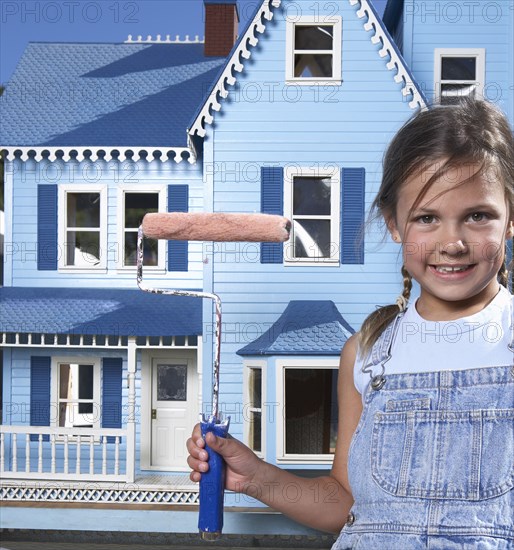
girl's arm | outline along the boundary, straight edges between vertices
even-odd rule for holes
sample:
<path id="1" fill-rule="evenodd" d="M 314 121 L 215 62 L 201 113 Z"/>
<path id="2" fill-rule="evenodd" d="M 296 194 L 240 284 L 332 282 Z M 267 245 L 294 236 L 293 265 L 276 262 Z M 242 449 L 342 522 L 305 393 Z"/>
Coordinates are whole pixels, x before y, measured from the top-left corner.
<path id="1" fill-rule="evenodd" d="M 207 444 L 223 456 L 227 466 L 226 477 L 226 489 L 242 493 L 256 498 L 262 502 L 298 522 L 319 530 L 337 533 L 341 530 L 353 502 L 347 475 L 347 456 L 351 438 L 359 420 L 362 409 L 361 398 L 353 384 L 353 367 L 356 355 L 356 337 L 352 336 L 345 345 L 341 354 L 338 382 L 338 394 L 339 416 L 338 437 L 333 466 L 330 474 L 314 478 L 303 478 L 262 461 L 247 447 L 237 440 L 217 438 L 212 434 L 207 435 Z M 203 449 L 204 443 L 197 425 L 187 445 L 189 451 L 188 464 L 193 470 L 190 476 L 193 481 L 199 481 L 201 473 L 208 470 L 207 455 Z"/>

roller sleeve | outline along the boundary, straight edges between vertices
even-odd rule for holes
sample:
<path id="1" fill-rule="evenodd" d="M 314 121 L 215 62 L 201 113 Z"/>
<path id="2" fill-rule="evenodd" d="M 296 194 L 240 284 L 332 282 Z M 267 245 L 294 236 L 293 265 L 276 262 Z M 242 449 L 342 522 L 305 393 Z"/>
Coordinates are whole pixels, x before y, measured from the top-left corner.
<path id="1" fill-rule="evenodd" d="M 142 223 L 143 232 L 145 237 L 157 239 L 197 241 L 232 242 L 284 242 L 289 238 L 291 223 L 287 218 L 278 215 L 260 214 L 212 213 L 191 213 L 175 212 L 173 213 L 154 213 L 146 214 Z"/>

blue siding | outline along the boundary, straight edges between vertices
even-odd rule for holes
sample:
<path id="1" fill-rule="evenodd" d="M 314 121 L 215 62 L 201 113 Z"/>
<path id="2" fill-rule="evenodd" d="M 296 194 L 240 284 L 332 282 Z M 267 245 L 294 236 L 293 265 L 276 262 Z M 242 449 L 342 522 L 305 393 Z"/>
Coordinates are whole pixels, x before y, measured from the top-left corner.
<path id="1" fill-rule="evenodd" d="M 434 3 L 424 2 L 406 2 L 404 6 L 404 56 L 410 63 L 414 75 L 430 101 L 435 99 L 435 85 L 439 77 L 434 74 L 434 48 L 485 48 L 485 73 L 484 92 L 485 98 L 499 105 L 508 115 L 512 124 L 514 120 L 514 89 L 512 85 L 512 56 L 506 54 L 514 50 L 513 24 L 514 20 L 512 1 L 498 2 L 491 2 L 487 0 L 477 0 L 473 2 L 455 2 L 448 0 Z"/>
<path id="2" fill-rule="evenodd" d="M 30 426 L 50 426 L 50 394 L 51 372 L 51 357 L 36 356 L 30 358 Z M 31 436 L 31 440 L 37 440 L 37 436 Z M 48 436 L 44 436 L 44 440 L 48 442 Z"/>
<path id="3" fill-rule="evenodd" d="M 188 272 L 188 241 L 176 241 L 170 240 L 168 243 L 168 271 Z M 186 185 L 168 185 L 168 212 L 189 212 L 189 187 Z"/>
<path id="4" fill-rule="evenodd" d="M 283 168 L 279 167 L 261 167 L 261 212 L 266 214 L 279 215 L 283 215 L 283 196 L 284 190 L 283 179 L 284 175 Z M 282 243 L 261 243 L 261 263 L 266 264 L 276 263 L 281 264 L 283 261 L 283 247 Z"/>
<path id="5" fill-rule="evenodd" d="M 341 262 L 344 264 L 364 264 L 364 237 L 365 181 L 365 168 L 343 168 L 341 172 Z"/>
<path id="6" fill-rule="evenodd" d="M 57 185 L 51 184 L 49 185 L 39 185 L 37 189 L 38 205 L 38 233 L 37 237 L 38 263 L 38 270 L 57 270 L 58 248 L 57 225 L 58 208 L 57 199 Z"/>

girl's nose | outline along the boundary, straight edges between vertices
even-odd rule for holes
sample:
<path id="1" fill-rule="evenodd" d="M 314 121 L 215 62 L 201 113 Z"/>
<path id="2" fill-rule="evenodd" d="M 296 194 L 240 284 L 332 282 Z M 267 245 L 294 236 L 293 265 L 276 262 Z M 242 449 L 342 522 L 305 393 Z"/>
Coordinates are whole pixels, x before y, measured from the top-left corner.
<path id="1" fill-rule="evenodd" d="M 452 241 L 447 243 L 443 246 L 443 252 L 447 254 L 452 256 L 464 254 L 467 250 L 467 245 L 461 240 L 456 241 Z"/>

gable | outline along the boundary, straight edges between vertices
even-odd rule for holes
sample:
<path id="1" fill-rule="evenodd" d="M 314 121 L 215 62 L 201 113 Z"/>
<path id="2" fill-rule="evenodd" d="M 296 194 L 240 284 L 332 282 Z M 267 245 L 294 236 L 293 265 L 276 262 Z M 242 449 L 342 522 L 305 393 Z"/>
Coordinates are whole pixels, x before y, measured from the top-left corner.
<path id="1" fill-rule="evenodd" d="M 243 80 L 258 83 L 263 70 L 261 66 L 263 49 L 273 54 L 277 65 L 267 86 L 280 87 L 284 83 L 285 67 L 284 52 L 287 21 L 294 21 L 308 13 L 314 20 L 329 21 L 331 17 L 343 17 L 342 61 L 343 67 L 343 89 L 351 68 L 348 64 L 348 52 L 352 51 L 358 55 L 372 54 L 378 62 L 371 70 L 382 71 L 388 76 L 380 81 L 380 86 L 393 86 L 398 92 L 398 101 L 407 101 L 411 109 L 426 108 L 426 100 L 384 25 L 371 3 L 367 0 L 341 0 L 323 6 L 316 4 L 317 8 L 313 11 L 312 3 L 305 0 L 264 0 L 246 30 L 242 35 L 228 59 L 218 79 L 211 89 L 208 98 L 199 111 L 191 126 L 190 135 L 205 136 L 207 126 L 213 123 L 215 113 L 223 108 L 223 100 L 228 98 L 237 82 Z M 354 68 L 359 71 L 359 62 L 355 58 Z M 262 97 L 257 95 L 254 100 L 256 104 Z M 360 35 L 356 40 L 354 37 L 356 31 Z M 352 37 L 348 40 L 348 31 Z"/>

